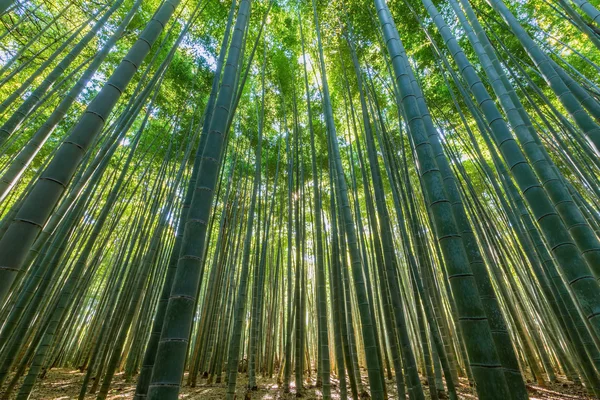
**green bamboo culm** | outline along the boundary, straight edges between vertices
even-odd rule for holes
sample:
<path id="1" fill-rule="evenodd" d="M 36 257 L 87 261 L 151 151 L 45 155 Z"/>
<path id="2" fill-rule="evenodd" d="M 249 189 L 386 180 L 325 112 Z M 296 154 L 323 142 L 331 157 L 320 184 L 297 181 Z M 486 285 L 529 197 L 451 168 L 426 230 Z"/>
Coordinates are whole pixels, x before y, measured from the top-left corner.
<path id="1" fill-rule="evenodd" d="M 151 399 L 177 399 L 183 372 L 198 288 L 202 277 L 201 262 L 211 209 L 215 186 L 220 168 L 225 136 L 230 110 L 229 106 L 233 99 L 239 62 L 242 56 L 244 33 L 249 20 L 251 4 L 250 0 L 242 0 L 239 5 L 237 18 L 223 74 L 223 78 L 206 140 L 206 144 L 200 162 L 197 186 L 195 187 L 184 231 L 181 251 L 164 319 L 165 319 L 158 346 L 156 357 L 161 363 L 155 363 L 147 397 Z"/>
<path id="2" fill-rule="evenodd" d="M 103 127 L 109 115 L 166 24 L 179 4 L 179 0 L 166 0 L 156 12 L 132 47 L 73 128 L 23 202 L 17 214 L 0 241 L 0 302 L 4 301 L 18 273 L 30 247 L 48 219 L 51 213 L 63 194 L 85 153 Z"/>
<path id="3" fill-rule="evenodd" d="M 331 147 L 331 157 L 335 169 L 337 190 L 341 199 L 340 207 L 344 220 L 344 231 L 347 239 L 352 267 L 352 271 L 359 309 L 364 345 L 367 361 L 367 368 L 371 392 L 370 394 L 373 399 L 382 399 L 385 383 L 376 345 L 376 335 L 374 317 L 371 313 L 367 296 L 367 291 L 363 277 L 362 262 L 358 246 L 356 230 L 348 198 L 348 191 L 343 170 L 337 137 L 325 68 L 325 64 L 319 24 L 315 0 L 313 0 L 313 8 L 321 74 L 321 82 L 323 94 L 325 121 Z"/>
<path id="4" fill-rule="evenodd" d="M 310 135 L 311 163 L 313 193 L 315 228 L 317 275 L 317 299 L 318 337 L 320 357 L 321 384 L 324 399 L 329 399 L 331 396 L 331 387 L 330 382 L 331 366 L 329 356 L 329 349 L 326 284 L 325 264 L 323 244 L 322 211 L 322 204 L 321 191 L 317 169 L 317 164 L 315 146 L 315 135 L 312 117 L 312 113 L 308 75 L 306 68 L 307 59 L 306 56 L 302 22 L 300 11 L 298 15 L 301 41 L 303 62 L 305 67 L 303 70 L 304 84 L 306 95 L 306 103 L 308 119 L 308 126 Z"/>
<path id="5" fill-rule="evenodd" d="M 0 14 L 2 14 L 6 12 L 12 5 L 15 1 L 16 0 L 2 0 L 0 3 Z"/>
<path id="6" fill-rule="evenodd" d="M 444 193 L 441 173 L 435 161 L 435 157 L 427 135 L 425 127 L 403 58 L 404 52 L 396 29 L 386 4 L 381 0 L 376 0 L 375 5 L 390 57 L 399 92 L 402 97 L 402 105 L 409 123 L 409 129 L 420 165 L 422 179 L 427 195 L 426 196 L 436 229 L 436 233 L 447 263 L 448 275 L 453 292 L 458 294 L 455 299 L 459 315 L 459 320 L 469 356 L 469 363 L 476 382 L 478 395 L 483 399 L 498 399 L 507 398 L 509 392 L 485 313 L 477 289 L 451 208 L 451 204 Z"/>
<path id="7" fill-rule="evenodd" d="M 504 20 L 519 41 L 520 41 L 527 53 L 557 97 L 573 119 L 584 135 L 596 154 L 596 156 L 600 156 L 600 126 L 590 117 L 576 97 L 553 67 L 550 58 L 545 54 L 541 50 L 535 43 L 523 28 L 515 17 L 501 0 L 488 0 L 488 2 L 498 13 Z"/>
<path id="8" fill-rule="evenodd" d="M 482 106 L 483 115 L 506 163 L 522 193 L 524 198 L 530 206 L 537 221 L 551 249 L 586 317 L 597 335 L 600 333 L 600 288 L 585 260 L 543 186 L 538 179 L 529 163 L 510 132 L 509 128 L 471 64 L 438 13 L 436 18 L 443 29 L 439 29 L 445 37 L 446 44 L 452 53 L 473 95 Z M 592 265 L 596 270 L 595 260 L 599 249 L 593 245 L 598 239 L 591 237 L 596 240 L 586 240 L 581 242 L 587 247 L 582 248 L 589 254 Z M 557 202 L 557 207 L 562 207 L 567 217 L 576 218 L 575 214 L 567 208 L 574 207 L 573 203 L 565 202 L 564 198 Z M 573 234 L 586 233 L 585 224 L 578 223 Z M 534 160 L 538 165 L 540 161 L 547 161 L 543 155 Z M 554 171 L 550 170 L 543 177 L 545 178 Z M 536 145 L 531 138 L 528 145 Z"/>
<path id="9" fill-rule="evenodd" d="M 0 128 L 0 145 L 5 142 L 10 135 L 19 127 L 29 113 L 38 103 L 55 82 L 67 69 L 90 41 L 96 36 L 99 31 L 114 12 L 119 9 L 123 1 L 119 0 L 114 3 L 102 16 L 89 31 L 71 50 L 49 74 L 44 79 L 40 85 L 28 95 L 26 99 L 4 124 Z M 0 110 L 6 110 L 7 106 L 25 90 L 28 82 L 24 82 L 18 90 L 13 93 L 9 99 L 5 100 L 0 107 Z M 36 76 L 35 72 L 28 80 L 32 81 Z M 62 49 L 60 48 L 54 53 L 58 55 Z M 48 63 L 53 57 L 51 56 L 46 62 Z M 69 43 L 68 39 L 65 43 Z"/>
<path id="10" fill-rule="evenodd" d="M 94 57 L 92 61 L 76 83 L 65 96 L 64 98 L 44 123 L 34 134 L 0 178 L 0 200 L 4 199 L 24 172 L 58 124 L 63 119 L 74 102 L 84 89 L 107 56 L 109 52 L 123 33 L 136 13 L 142 1 L 138 0 L 124 18 L 115 31 L 106 42 L 103 47 Z"/>
<path id="11" fill-rule="evenodd" d="M 178 227 L 175 240 L 168 263 L 166 275 L 158 302 L 155 319 L 152 325 L 151 331 L 142 362 L 141 370 L 137 381 L 135 395 L 136 400 L 144 399 L 147 394 L 152 372 L 155 362 L 159 341 L 172 284 L 174 278 L 182 242 L 185 224 L 198 176 L 200 164 L 205 142 L 201 140 L 195 152 L 192 170 L 178 219 Z M 204 115 L 203 123 L 198 125 L 201 137 L 205 139 L 207 135 L 219 86 L 220 79 L 226 52 L 229 34 L 236 2 L 232 2 L 227 25 L 226 33 L 223 39 L 209 98 Z"/>

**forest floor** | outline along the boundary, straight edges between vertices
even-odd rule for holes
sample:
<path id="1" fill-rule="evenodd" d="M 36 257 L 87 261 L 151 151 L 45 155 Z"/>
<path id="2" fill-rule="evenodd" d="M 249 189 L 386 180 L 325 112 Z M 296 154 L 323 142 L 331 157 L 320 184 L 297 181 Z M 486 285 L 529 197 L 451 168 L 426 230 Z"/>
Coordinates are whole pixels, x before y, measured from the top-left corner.
<path id="1" fill-rule="evenodd" d="M 46 377 L 38 382 L 35 389 L 30 398 L 37 400 L 65 400 L 77 398 L 84 375 L 77 370 L 52 369 Z M 585 388 L 562 379 L 559 383 L 554 383 L 544 387 L 528 383 L 530 399 L 548 400 L 561 399 L 567 400 L 584 399 L 593 399 L 586 394 Z M 225 383 L 206 385 L 204 379 L 197 387 L 193 388 L 186 386 L 182 388 L 179 398 L 189 400 L 213 400 L 225 398 L 226 388 Z M 255 400 L 296 399 L 294 386 L 291 387 L 292 393 L 285 394 L 275 379 L 259 379 L 258 384 L 259 390 L 251 392 L 251 398 Z M 113 380 L 107 399 L 132 399 L 135 391 L 135 381 L 125 382 L 123 375 L 119 373 Z M 458 385 L 459 399 L 477 399 L 475 391 L 465 379 Z M 307 400 L 321 398 L 321 391 L 315 387 L 315 380 L 309 380 L 305 385 L 304 394 L 301 398 Z M 237 400 L 244 399 L 246 382 L 245 375 L 240 375 L 238 379 Z M 387 382 L 390 400 L 397 399 L 394 380 Z M 337 381 L 332 380 L 332 398 L 340 399 Z M 95 395 L 89 394 L 86 399 L 95 399 Z"/>

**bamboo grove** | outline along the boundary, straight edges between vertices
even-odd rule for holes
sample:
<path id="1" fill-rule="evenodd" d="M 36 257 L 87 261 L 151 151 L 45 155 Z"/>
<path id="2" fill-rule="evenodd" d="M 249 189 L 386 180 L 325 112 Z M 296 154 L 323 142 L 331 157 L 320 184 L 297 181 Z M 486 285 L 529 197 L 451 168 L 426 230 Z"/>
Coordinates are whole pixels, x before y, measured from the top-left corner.
<path id="1" fill-rule="evenodd" d="M 0 9 L 0 395 L 4 399 L 39 398 L 39 383 L 57 368 L 79 370 L 79 398 L 109 399 L 116 375 L 132 383 L 134 399 L 178 399 L 183 387 L 218 386 L 226 399 L 257 398 L 256 390 L 267 385 L 299 398 L 312 386 L 322 398 L 457 399 L 466 382 L 481 399 L 527 399 L 529 383 L 545 386 L 566 381 L 582 386 L 590 397 L 600 395 L 600 2 L 579 0 L 230 0 L 149 0 L 77 1 L 1 0 Z"/>

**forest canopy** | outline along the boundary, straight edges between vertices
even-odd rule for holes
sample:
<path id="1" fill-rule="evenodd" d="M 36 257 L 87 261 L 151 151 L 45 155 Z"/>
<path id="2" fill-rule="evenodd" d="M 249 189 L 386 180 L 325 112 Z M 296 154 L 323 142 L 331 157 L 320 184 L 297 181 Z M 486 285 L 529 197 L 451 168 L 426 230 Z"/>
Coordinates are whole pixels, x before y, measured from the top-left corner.
<path id="1" fill-rule="evenodd" d="M 288 398 L 457 399 L 600 398 L 600 3 L 596 0 L 111 0 L 0 0 L 0 392 L 3 399 L 55 398 L 54 380 L 67 379 L 67 398 L 175 399 L 180 398 Z"/>

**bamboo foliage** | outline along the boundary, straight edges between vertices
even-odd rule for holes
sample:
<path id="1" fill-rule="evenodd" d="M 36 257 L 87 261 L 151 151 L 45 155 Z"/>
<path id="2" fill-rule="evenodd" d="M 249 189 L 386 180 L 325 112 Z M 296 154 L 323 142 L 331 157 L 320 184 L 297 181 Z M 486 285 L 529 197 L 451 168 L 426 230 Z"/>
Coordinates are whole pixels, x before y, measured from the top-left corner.
<path id="1" fill-rule="evenodd" d="M 193 398 L 209 393 L 228 399 L 273 397 L 455 399 L 470 396 L 485 399 L 543 397 L 550 393 L 600 395 L 600 213 L 600 140 L 600 17 L 594 3 L 564 0 L 505 3 L 500 0 L 305 1 L 247 0 L 219 2 L 162 0 L 101 2 L 20 0 L 0 2 L 0 398 L 26 399 L 53 395 L 53 382 L 70 374 L 62 394 L 68 397 L 109 399 L 116 388 L 130 387 L 135 400 Z"/>

